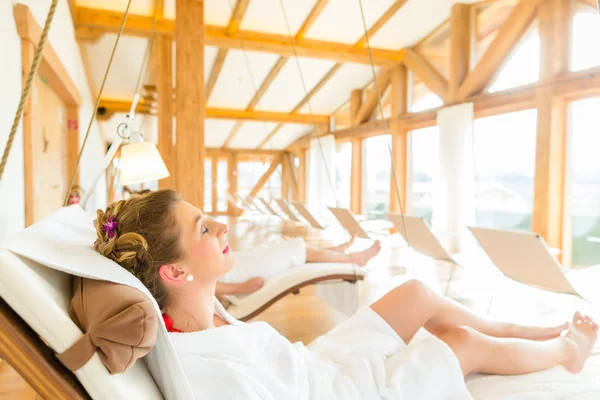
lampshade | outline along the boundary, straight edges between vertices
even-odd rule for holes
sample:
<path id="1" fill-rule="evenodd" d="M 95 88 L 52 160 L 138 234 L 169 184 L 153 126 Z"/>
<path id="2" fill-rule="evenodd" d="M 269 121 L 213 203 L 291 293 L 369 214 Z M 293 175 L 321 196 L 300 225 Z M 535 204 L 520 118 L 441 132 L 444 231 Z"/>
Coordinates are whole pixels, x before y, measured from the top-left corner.
<path id="1" fill-rule="evenodd" d="M 156 147 L 153 142 L 139 142 L 125 145 L 121 147 L 120 176 L 121 184 L 128 185 L 166 178 L 170 176 L 165 164 Z"/>

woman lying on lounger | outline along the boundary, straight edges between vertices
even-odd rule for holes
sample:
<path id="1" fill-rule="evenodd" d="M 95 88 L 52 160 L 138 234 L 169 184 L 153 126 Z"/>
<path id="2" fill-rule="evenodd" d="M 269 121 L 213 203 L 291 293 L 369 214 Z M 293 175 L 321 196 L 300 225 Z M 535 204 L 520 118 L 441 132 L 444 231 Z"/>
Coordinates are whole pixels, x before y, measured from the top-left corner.
<path id="1" fill-rule="evenodd" d="M 143 282 L 154 296 L 163 311 L 166 327 L 196 398 L 249 399 L 469 399 L 463 376 L 475 372 L 493 374 L 524 374 L 561 365 L 570 372 L 577 373 L 582 369 L 597 337 L 598 325 L 589 317 L 576 313 L 571 322 L 555 327 L 534 327 L 495 322 L 476 315 L 460 305 L 437 294 L 418 281 L 412 280 L 394 289 L 372 305 L 361 308 L 357 313 L 309 346 L 293 344 L 264 322 L 242 323 L 232 318 L 214 298 L 218 279 L 234 267 L 235 261 L 225 241 L 227 226 L 205 217 L 199 209 L 183 201 L 173 191 L 157 191 L 115 203 L 97 212 L 97 251 L 120 264 Z M 434 335 L 416 343 L 410 342 L 421 327 Z"/>
<path id="2" fill-rule="evenodd" d="M 308 247 L 303 238 L 293 238 L 293 239 L 277 242 L 266 248 L 257 249 L 250 252 L 238 252 L 234 254 L 237 266 L 218 279 L 216 290 L 216 295 L 240 295 L 253 293 L 262 287 L 266 279 L 282 271 L 308 263 L 351 263 L 363 267 L 381 251 L 381 243 L 377 240 L 368 248 L 359 252 L 345 253 L 352 243 L 351 241 L 335 247 L 320 249 Z"/>

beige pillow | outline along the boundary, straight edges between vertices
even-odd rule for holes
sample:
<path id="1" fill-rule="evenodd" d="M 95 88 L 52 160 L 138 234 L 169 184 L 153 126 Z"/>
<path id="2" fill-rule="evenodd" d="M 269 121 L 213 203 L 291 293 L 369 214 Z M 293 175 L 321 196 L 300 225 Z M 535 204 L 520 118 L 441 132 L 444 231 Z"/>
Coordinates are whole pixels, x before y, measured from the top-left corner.
<path id="1" fill-rule="evenodd" d="M 96 351 L 111 374 L 122 373 L 134 365 L 136 360 L 146 355 L 155 343 L 158 325 L 158 317 L 153 305 L 146 295 L 137 289 L 128 286 L 110 282 L 77 277 L 73 277 L 73 295 L 70 310 L 70 316 L 85 334 L 84 336 L 57 357 L 69 370 L 75 371 L 84 366 L 93 356 Z"/>

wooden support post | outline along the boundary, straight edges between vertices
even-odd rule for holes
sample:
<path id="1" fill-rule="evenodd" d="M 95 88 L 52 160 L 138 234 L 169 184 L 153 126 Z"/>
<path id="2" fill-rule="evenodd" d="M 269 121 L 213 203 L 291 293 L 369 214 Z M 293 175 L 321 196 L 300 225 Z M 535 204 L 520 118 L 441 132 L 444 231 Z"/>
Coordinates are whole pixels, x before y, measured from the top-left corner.
<path id="1" fill-rule="evenodd" d="M 204 203 L 204 163 L 205 157 L 204 134 L 205 107 L 204 66 L 205 25 L 204 20 L 204 0 L 176 0 L 176 26 L 175 31 L 176 45 L 176 94 L 177 128 L 176 144 L 177 156 L 176 160 L 177 166 L 177 189 L 185 200 L 202 210 Z"/>
<path id="2" fill-rule="evenodd" d="M 212 213 L 216 214 L 218 211 L 218 164 L 219 160 L 218 157 L 212 157 L 211 162 L 212 162 L 211 173 L 211 184 L 212 182 L 211 191 Z"/>
<path id="3" fill-rule="evenodd" d="M 155 51 L 153 52 L 156 66 L 157 96 L 158 136 L 158 149 L 170 174 L 168 178 L 163 179 L 158 182 L 160 189 L 176 189 L 176 150 L 173 139 L 173 110 L 172 61 L 172 38 L 165 36 L 158 36 L 155 41 Z"/>
<path id="4" fill-rule="evenodd" d="M 358 139 L 352 141 L 351 193 L 350 206 L 351 210 L 356 214 L 361 214 L 362 178 L 362 141 Z M 362 90 L 356 89 L 351 92 L 350 106 L 352 126 L 356 126 L 355 119 L 361 107 L 363 94 Z"/>
<path id="5" fill-rule="evenodd" d="M 294 157 L 295 157 L 292 153 L 288 153 L 286 157 L 287 162 L 289 165 L 288 172 L 289 170 L 289 182 L 290 182 L 289 186 L 291 193 L 291 199 L 295 201 L 298 197 L 298 178 L 296 168 L 294 161 Z"/>
<path id="6" fill-rule="evenodd" d="M 307 150 L 303 149 L 298 152 L 297 156 L 299 160 L 298 171 L 298 187 L 297 196 L 296 200 L 305 204 L 306 200 L 306 151 Z"/>
<path id="7" fill-rule="evenodd" d="M 474 21 L 473 9 L 468 5 L 464 4 L 454 4 L 452 8 L 451 17 L 450 56 L 449 93 L 449 101 L 453 102 L 459 100 L 458 95 L 458 89 L 469 72 L 472 58 L 472 53 L 475 47 L 474 38 L 475 38 L 474 31 L 475 26 Z"/>
<path id="8" fill-rule="evenodd" d="M 565 202 L 565 186 L 567 127 L 567 105 L 565 100 L 555 95 L 553 86 L 541 86 L 536 89 L 537 128 L 535 184 L 532 230 L 542 236 L 551 247 L 570 250 L 570 246 L 565 246 L 571 239 L 563 237 L 563 226 Z M 550 80 L 568 71 L 568 56 L 571 14 L 571 0 L 548 0 L 538 5 L 540 40 L 540 81 Z M 565 260 L 570 251 L 560 254 Z"/>
<path id="9" fill-rule="evenodd" d="M 238 166 L 238 156 L 237 152 L 231 151 L 228 157 L 228 191 L 234 198 L 238 190 L 238 172 L 237 174 Z M 228 200 L 228 215 L 233 216 L 239 215 L 239 209 L 232 204 Z"/>
<path id="10" fill-rule="evenodd" d="M 35 219 L 34 204 L 35 199 L 34 178 L 33 151 L 32 122 L 34 93 L 32 93 L 25 105 L 22 124 L 23 128 L 24 177 L 25 213 L 25 226 L 33 225 Z M 32 42 L 25 40 L 21 40 L 22 66 L 22 82 L 26 81 L 35 51 L 35 46 Z M 34 82 L 32 91 L 35 92 L 36 88 Z"/>
<path id="11" fill-rule="evenodd" d="M 274 157 L 270 166 L 250 192 L 248 197 L 255 197 L 262 188 L 266 183 L 272 174 L 274 173 L 278 166 L 282 161 L 283 156 L 284 152 L 280 152 Z"/>
<path id="12" fill-rule="evenodd" d="M 67 116 L 67 125 L 66 129 L 67 135 L 67 176 L 70 180 L 76 165 L 79 152 L 79 108 L 74 105 L 68 105 L 66 110 Z M 79 186 L 79 169 L 78 169 L 72 186 Z"/>
<path id="13" fill-rule="evenodd" d="M 282 158 L 281 181 L 281 199 L 285 200 L 289 200 L 290 183 L 289 176 L 289 165 L 287 155 Z"/>
<path id="14" fill-rule="evenodd" d="M 392 141 L 392 156 L 391 165 L 392 169 L 390 193 L 390 212 L 406 212 L 407 174 L 407 131 L 400 128 L 397 122 L 390 125 L 390 130 Z M 408 69 L 404 66 L 398 66 L 391 70 L 391 95 L 392 118 L 396 118 L 408 111 L 408 95 L 409 91 L 408 76 Z"/>

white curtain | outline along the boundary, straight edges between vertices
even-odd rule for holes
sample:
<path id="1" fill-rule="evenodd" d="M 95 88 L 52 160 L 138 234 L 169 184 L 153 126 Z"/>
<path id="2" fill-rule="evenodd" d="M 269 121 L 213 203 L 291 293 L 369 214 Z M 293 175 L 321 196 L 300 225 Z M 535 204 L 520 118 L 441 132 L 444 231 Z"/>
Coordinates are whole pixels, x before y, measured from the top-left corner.
<path id="1" fill-rule="evenodd" d="M 335 165 L 334 160 L 336 149 L 335 136 L 331 134 L 317 138 L 311 140 L 310 148 L 308 156 L 308 170 L 307 174 L 308 178 L 307 187 L 307 202 L 310 208 L 317 210 L 321 210 L 325 207 L 336 207 L 335 194 Z"/>
<path id="2" fill-rule="evenodd" d="M 469 237 L 467 226 L 475 223 L 475 214 L 473 144 L 474 114 L 473 103 L 466 103 L 441 109 L 437 115 L 437 122 L 439 129 L 439 158 L 438 169 L 433 180 L 433 204 L 432 227 L 435 231 L 440 232 L 442 237 L 447 236 L 445 241 L 450 252 L 457 252 L 462 250 L 466 247 Z"/>

